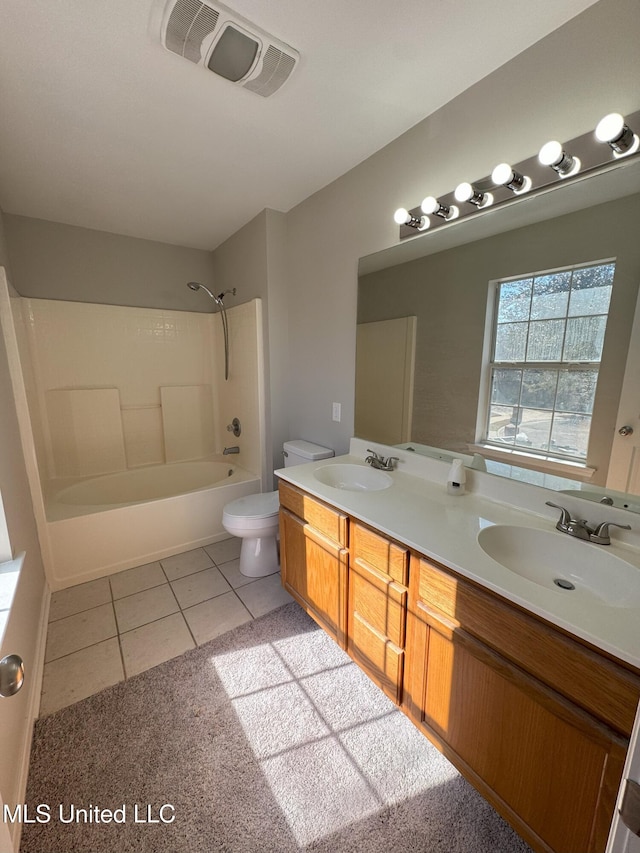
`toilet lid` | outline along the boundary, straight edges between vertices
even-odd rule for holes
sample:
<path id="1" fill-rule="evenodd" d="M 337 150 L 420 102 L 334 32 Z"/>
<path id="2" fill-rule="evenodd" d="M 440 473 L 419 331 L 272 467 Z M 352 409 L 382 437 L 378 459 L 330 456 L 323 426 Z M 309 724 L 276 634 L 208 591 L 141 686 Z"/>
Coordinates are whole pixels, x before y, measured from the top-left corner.
<path id="1" fill-rule="evenodd" d="M 237 499 L 231 502 L 224 507 L 224 515 L 249 518 L 266 518 L 277 514 L 279 510 L 279 495 L 277 491 L 251 495 Z"/>

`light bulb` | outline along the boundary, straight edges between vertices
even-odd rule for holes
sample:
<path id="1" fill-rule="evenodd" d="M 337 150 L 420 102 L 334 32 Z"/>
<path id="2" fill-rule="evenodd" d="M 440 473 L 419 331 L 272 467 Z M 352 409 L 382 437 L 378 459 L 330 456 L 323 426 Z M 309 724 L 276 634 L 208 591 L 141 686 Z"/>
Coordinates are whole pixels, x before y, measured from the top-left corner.
<path id="1" fill-rule="evenodd" d="M 557 141 L 549 141 L 540 150 L 539 155 L 539 159 L 542 164 L 548 166 L 553 166 L 562 160 L 564 153 L 561 144 Z"/>
<path id="2" fill-rule="evenodd" d="M 422 201 L 421 208 L 423 213 L 428 214 L 432 214 L 436 213 L 441 206 L 437 199 L 432 196 L 428 196 Z"/>
<path id="3" fill-rule="evenodd" d="M 454 205 L 444 205 L 436 198 L 432 196 L 428 196 L 423 201 L 421 205 L 422 212 L 429 215 L 436 215 L 448 221 L 456 218 L 459 214 L 459 209 Z"/>
<path id="4" fill-rule="evenodd" d="M 412 216 L 405 208 L 398 208 L 394 214 L 394 221 L 399 225 L 406 225 L 421 231 L 427 229 L 430 223 L 426 216 L 421 216 L 420 218 Z"/>
<path id="5" fill-rule="evenodd" d="M 604 117 L 598 124 L 596 128 L 595 133 L 597 140 L 601 142 L 606 143 L 612 148 L 615 156 L 619 157 L 634 153 L 640 148 L 640 138 L 626 125 L 624 117 L 618 113 L 611 113 Z"/>
<path id="6" fill-rule="evenodd" d="M 566 153 L 559 142 L 554 140 L 548 142 L 541 148 L 538 156 L 541 164 L 549 166 L 556 171 L 561 178 L 569 177 L 574 175 L 579 171 L 581 164 L 578 158 Z"/>
<path id="7" fill-rule="evenodd" d="M 496 166 L 492 173 L 492 180 L 495 185 L 504 186 L 512 191 L 516 194 L 525 193 L 531 188 L 532 182 L 530 178 L 514 170 L 510 164 L 506 163 L 501 163 Z"/>
<path id="8" fill-rule="evenodd" d="M 489 193 L 484 193 L 468 182 L 463 182 L 457 186 L 454 195 L 456 200 L 460 202 L 467 202 L 479 208 L 486 207 L 490 205 L 493 201 L 493 196 Z"/>
<path id="9" fill-rule="evenodd" d="M 457 201 L 462 202 L 468 201 L 474 194 L 474 190 L 472 186 L 469 182 L 463 182 L 456 187 L 454 194 Z"/>

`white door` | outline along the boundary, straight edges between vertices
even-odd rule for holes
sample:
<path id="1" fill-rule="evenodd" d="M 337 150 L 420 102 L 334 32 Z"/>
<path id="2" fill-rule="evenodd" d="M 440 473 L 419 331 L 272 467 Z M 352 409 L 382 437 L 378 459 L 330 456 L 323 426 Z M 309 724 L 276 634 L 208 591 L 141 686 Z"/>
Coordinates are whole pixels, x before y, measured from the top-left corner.
<path id="1" fill-rule="evenodd" d="M 3 815 L 4 807 L 2 798 L 0 794 L 0 853 L 14 853 L 14 849 L 9 832 L 8 825 L 3 819 Z"/>
<path id="2" fill-rule="evenodd" d="M 605 853 L 640 853 L 640 837 L 629 830 L 621 818 L 619 813 L 625 791 L 627 778 L 640 784 L 640 707 L 637 713 L 631 738 L 615 812 L 607 847 Z"/>
<path id="3" fill-rule="evenodd" d="M 618 491 L 640 495 L 640 296 L 634 320 L 620 401 L 606 487 Z M 622 436 L 618 430 L 624 427 L 630 427 L 634 432 Z"/>
<path id="4" fill-rule="evenodd" d="M 416 329 L 417 319 L 414 315 L 395 319 L 359 324 L 357 328 L 356 362 L 355 423 L 355 435 L 388 445 L 395 445 L 411 440 Z"/>

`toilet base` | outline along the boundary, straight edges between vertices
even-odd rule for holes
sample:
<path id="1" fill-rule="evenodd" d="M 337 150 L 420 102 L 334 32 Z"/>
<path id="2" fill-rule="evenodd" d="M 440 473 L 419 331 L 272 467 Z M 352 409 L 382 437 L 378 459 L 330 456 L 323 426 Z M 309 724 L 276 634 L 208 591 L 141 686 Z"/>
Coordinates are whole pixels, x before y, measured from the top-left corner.
<path id="1" fill-rule="evenodd" d="M 253 538 L 245 536 L 242 540 L 239 569 L 242 575 L 249 577 L 261 577 L 275 573 L 279 570 L 279 563 L 276 536 L 271 536 Z"/>

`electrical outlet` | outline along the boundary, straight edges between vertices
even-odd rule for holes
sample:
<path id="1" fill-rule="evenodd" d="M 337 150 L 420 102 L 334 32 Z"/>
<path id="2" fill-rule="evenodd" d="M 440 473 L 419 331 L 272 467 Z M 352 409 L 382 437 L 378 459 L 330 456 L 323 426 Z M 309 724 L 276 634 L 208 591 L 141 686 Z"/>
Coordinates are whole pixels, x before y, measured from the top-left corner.
<path id="1" fill-rule="evenodd" d="M 332 407 L 332 420 L 335 422 L 341 422 L 341 404 L 337 402 L 333 402 Z"/>

